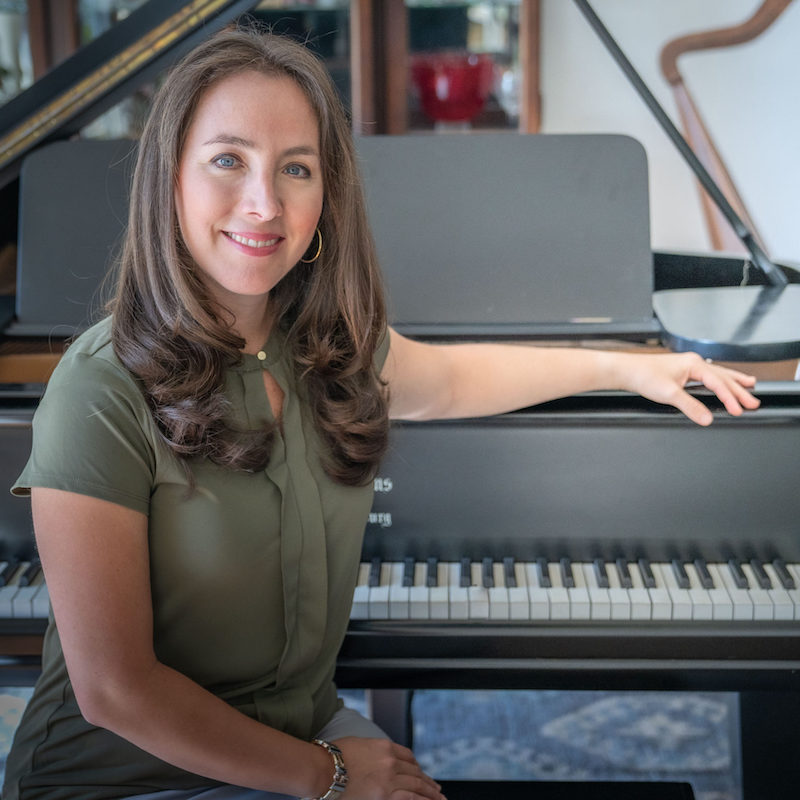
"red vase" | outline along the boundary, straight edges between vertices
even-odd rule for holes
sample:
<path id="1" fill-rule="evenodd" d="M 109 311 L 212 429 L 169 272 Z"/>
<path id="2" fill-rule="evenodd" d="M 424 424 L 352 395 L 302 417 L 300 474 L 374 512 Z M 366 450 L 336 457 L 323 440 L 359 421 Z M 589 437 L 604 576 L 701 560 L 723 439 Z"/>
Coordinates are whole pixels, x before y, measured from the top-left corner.
<path id="1" fill-rule="evenodd" d="M 492 85 L 494 64 L 490 55 L 443 51 L 438 53 L 420 54 L 411 57 L 411 73 L 412 79 L 419 92 L 421 106 L 424 113 L 436 122 L 469 122 L 482 111 Z"/>

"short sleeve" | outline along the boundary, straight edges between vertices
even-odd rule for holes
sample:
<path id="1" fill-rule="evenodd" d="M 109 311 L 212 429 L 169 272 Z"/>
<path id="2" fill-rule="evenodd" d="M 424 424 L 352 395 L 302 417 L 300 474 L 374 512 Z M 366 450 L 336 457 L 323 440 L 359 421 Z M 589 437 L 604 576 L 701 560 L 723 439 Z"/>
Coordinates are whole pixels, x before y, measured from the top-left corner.
<path id="1" fill-rule="evenodd" d="M 384 330 L 374 355 L 373 362 L 376 372 L 380 374 L 385 364 L 389 352 L 391 340 L 388 325 Z"/>
<path id="2" fill-rule="evenodd" d="M 84 353 L 68 354 L 53 373 L 41 402 L 34 415 L 32 451 L 27 464 L 11 491 L 17 495 L 27 495 L 32 487 L 53 488 L 90 496 L 116 503 L 147 514 L 155 471 L 152 423 L 144 398 L 133 378 L 119 367 L 103 358 Z"/>

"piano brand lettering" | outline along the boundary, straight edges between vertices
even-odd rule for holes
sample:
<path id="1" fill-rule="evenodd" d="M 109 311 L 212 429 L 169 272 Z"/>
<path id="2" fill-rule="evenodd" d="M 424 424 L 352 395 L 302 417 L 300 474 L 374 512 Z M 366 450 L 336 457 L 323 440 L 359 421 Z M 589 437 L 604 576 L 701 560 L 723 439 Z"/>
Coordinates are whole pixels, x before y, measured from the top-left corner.
<path id="1" fill-rule="evenodd" d="M 370 512 L 368 519 L 368 523 L 378 525 L 382 527 L 387 528 L 392 526 L 392 516 L 391 512 Z"/>
<path id="2" fill-rule="evenodd" d="M 393 487 L 393 481 L 391 477 L 381 477 L 379 476 L 374 479 L 374 491 L 377 492 L 387 493 L 392 491 Z"/>

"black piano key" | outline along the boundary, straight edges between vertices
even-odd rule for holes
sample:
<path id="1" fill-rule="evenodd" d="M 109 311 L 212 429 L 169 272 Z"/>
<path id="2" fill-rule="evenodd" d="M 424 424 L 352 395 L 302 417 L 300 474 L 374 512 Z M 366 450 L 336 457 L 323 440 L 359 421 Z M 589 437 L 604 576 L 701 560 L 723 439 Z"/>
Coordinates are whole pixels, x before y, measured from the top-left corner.
<path id="1" fill-rule="evenodd" d="M 26 568 L 20 578 L 19 585 L 22 586 L 26 586 L 31 585 L 41 571 L 41 563 L 37 560 L 33 560 Z"/>
<path id="2" fill-rule="evenodd" d="M 750 565 L 757 582 L 758 582 L 759 588 L 767 590 L 773 588 L 771 579 L 764 569 L 763 564 L 759 559 L 751 559 Z"/>
<path id="3" fill-rule="evenodd" d="M 462 558 L 460 562 L 460 587 L 469 587 L 472 585 L 471 572 L 471 562 L 469 558 Z"/>
<path id="4" fill-rule="evenodd" d="M 678 585 L 679 589 L 690 589 L 690 581 L 685 569 L 683 562 L 677 559 L 673 559 L 671 563 L 672 569 Z"/>
<path id="5" fill-rule="evenodd" d="M 535 572 L 541 588 L 552 588 L 552 583 L 549 574 L 549 568 L 547 560 L 544 558 L 538 558 L 535 562 Z"/>
<path id="6" fill-rule="evenodd" d="M 560 558 L 559 565 L 562 584 L 565 588 L 575 588 L 575 581 L 570 558 Z"/>
<path id="7" fill-rule="evenodd" d="M 638 565 L 642 576 L 645 588 L 656 588 L 656 581 L 651 568 L 649 560 L 641 557 L 638 561 Z"/>
<path id="8" fill-rule="evenodd" d="M 381 559 L 378 557 L 374 557 L 370 563 L 370 569 L 368 579 L 368 586 L 372 588 L 380 586 L 381 564 Z"/>
<path id="9" fill-rule="evenodd" d="M 8 581 L 12 577 L 18 566 L 18 562 L 10 561 L 5 563 L 2 569 L 0 569 L 0 587 L 5 586 Z"/>
<path id="10" fill-rule="evenodd" d="M 406 557 L 404 560 L 404 566 L 402 583 L 403 587 L 414 587 L 415 565 L 415 559 L 411 557 Z"/>
<path id="11" fill-rule="evenodd" d="M 708 569 L 706 561 L 699 558 L 694 561 L 694 565 L 701 583 L 702 588 L 708 590 L 716 588 L 715 585 L 714 580 Z"/>
<path id="12" fill-rule="evenodd" d="M 740 589 L 746 589 L 750 588 L 748 579 L 744 573 L 739 562 L 734 559 L 730 559 L 728 562 L 728 566 L 733 577 L 736 587 Z"/>
<path id="13" fill-rule="evenodd" d="M 505 584 L 507 588 L 516 588 L 517 586 L 515 567 L 515 561 L 513 557 L 503 557 L 503 563 Z"/>
<path id="14" fill-rule="evenodd" d="M 610 585 L 605 562 L 602 558 L 596 558 L 593 562 L 593 567 L 596 580 L 599 588 L 608 589 Z"/>
<path id="15" fill-rule="evenodd" d="M 622 558 L 617 558 L 615 563 L 619 577 L 621 589 L 629 589 L 633 588 L 633 581 L 629 569 L 627 560 Z"/>
<path id="16" fill-rule="evenodd" d="M 493 563 L 492 558 L 484 558 L 482 561 L 482 584 L 484 588 L 493 588 L 495 584 L 494 582 Z"/>
<path id="17" fill-rule="evenodd" d="M 426 580 L 426 586 L 430 588 L 438 586 L 438 559 L 431 557 L 427 559 Z"/>
<path id="18" fill-rule="evenodd" d="M 781 559 L 775 559 L 772 563 L 773 568 L 774 568 L 783 588 L 787 590 L 792 590 L 796 589 L 796 583 L 793 577 L 787 568 L 785 562 Z"/>

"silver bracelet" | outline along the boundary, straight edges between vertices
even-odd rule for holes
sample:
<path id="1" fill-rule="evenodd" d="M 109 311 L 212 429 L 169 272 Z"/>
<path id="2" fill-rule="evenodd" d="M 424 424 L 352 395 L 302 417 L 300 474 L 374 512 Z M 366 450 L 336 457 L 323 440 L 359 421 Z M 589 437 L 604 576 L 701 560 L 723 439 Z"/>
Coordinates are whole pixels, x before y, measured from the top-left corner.
<path id="1" fill-rule="evenodd" d="M 326 741 L 319 739 L 313 739 L 312 743 L 321 747 L 327 751 L 332 757 L 334 764 L 334 774 L 332 783 L 326 792 L 318 798 L 306 798 L 303 800 L 333 800 L 341 794 L 345 789 L 348 783 L 349 777 L 344 762 L 341 750 L 336 746 Z"/>

